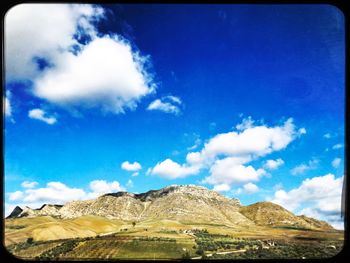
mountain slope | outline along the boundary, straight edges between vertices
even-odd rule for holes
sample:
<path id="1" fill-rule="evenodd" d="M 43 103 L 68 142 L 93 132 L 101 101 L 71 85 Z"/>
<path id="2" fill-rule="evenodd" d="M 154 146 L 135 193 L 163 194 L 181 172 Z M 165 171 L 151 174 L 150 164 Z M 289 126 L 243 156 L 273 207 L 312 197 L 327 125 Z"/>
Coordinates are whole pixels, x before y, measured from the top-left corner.
<path id="1" fill-rule="evenodd" d="M 328 230 L 333 228 L 325 222 L 303 216 L 297 216 L 280 206 L 269 202 L 259 202 L 255 204 L 247 206 L 242 206 L 238 199 L 228 198 L 216 192 L 201 186 L 191 185 L 172 185 L 158 190 L 153 190 L 140 194 L 135 194 L 126 192 L 122 192 L 106 194 L 92 200 L 76 201 L 69 202 L 62 206 L 45 204 L 40 209 L 31 209 L 26 206 L 23 210 L 17 206 L 9 218 L 26 217 L 51 216 L 55 218 L 66 219 L 72 219 L 84 216 L 96 216 L 114 220 L 133 221 L 137 222 L 150 220 L 154 221 L 169 220 L 185 224 L 189 223 L 202 224 L 211 224 L 224 225 L 232 227 L 266 226 L 273 227 L 290 227 Z"/>
<path id="2" fill-rule="evenodd" d="M 281 206 L 270 202 L 259 202 L 254 204 L 240 208 L 240 213 L 241 213 L 248 218 L 253 221 L 258 225 L 262 226 L 281 227 L 290 227 L 312 229 L 328 230 L 333 229 L 328 223 L 314 219 L 303 216 L 297 216 L 292 213 Z"/>

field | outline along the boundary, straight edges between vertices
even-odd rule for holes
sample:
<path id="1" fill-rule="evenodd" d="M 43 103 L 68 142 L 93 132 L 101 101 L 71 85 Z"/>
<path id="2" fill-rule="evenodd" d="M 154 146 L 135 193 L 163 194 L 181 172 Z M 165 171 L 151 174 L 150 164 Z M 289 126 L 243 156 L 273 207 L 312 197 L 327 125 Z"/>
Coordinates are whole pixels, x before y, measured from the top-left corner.
<path id="1" fill-rule="evenodd" d="M 269 228 L 265 227 L 239 228 L 215 224 L 209 224 L 201 225 L 189 222 L 180 222 L 169 220 L 134 222 L 125 222 L 93 216 L 62 220 L 49 217 L 23 218 L 5 220 L 5 244 L 10 253 L 20 258 L 41 260 L 54 259 L 70 260 L 75 259 L 87 260 L 102 259 L 178 259 L 185 258 L 200 259 L 204 258 L 223 259 L 271 258 L 322 258 L 335 256 L 342 249 L 344 236 L 343 231 L 316 231 L 294 228 Z"/>

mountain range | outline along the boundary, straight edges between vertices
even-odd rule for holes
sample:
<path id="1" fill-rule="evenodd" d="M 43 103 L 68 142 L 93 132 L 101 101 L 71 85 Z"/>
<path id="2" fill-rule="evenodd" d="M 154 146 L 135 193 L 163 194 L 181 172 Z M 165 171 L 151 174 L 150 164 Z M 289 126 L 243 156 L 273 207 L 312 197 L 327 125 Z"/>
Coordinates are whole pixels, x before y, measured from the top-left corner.
<path id="1" fill-rule="evenodd" d="M 326 222 L 307 217 L 303 215 L 298 216 L 278 205 L 270 202 L 260 202 L 247 206 L 243 206 L 238 199 L 226 197 L 216 192 L 201 186 L 193 185 L 171 185 L 159 190 L 151 190 L 145 193 L 137 194 L 126 192 L 109 193 L 102 195 L 95 199 L 69 202 L 63 205 L 49 204 L 45 204 L 41 207 L 37 209 L 32 209 L 28 207 L 21 208 L 18 205 L 7 218 L 29 218 L 41 216 L 49 216 L 60 219 L 72 219 L 84 216 L 96 216 L 127 221 L 133 221 L 137 222 L 149 220 L 171 220 L 180 222 L 202 224 L 220 224 L 235 227 L 244 227 L 257 226 L 298 228 L 316 230 L 333 230 L 333 227 Z"/>

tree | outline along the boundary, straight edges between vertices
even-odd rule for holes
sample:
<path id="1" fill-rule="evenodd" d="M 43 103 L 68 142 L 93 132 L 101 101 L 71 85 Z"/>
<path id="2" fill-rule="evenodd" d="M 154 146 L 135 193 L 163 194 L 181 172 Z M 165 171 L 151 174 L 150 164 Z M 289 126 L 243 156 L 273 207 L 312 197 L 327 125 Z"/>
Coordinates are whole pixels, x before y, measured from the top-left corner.
<path id="1" fill-rule="evenodd" d="M 136 223 L 135 221 L 133 222 L 132 223 L 133 227 L 135 227 Z"/>
<path id="2" fill-rule="evenodd" d="M 191 257 L 188 251 L 186 251 L 185 254 L 182 255 L 182 259 L 191 259 Z"/>
<path id="3" fill-rule="evenodd" d="M 26 242 L 29 244 L 32 244 L 33 242 L 33 238 L 29 237 L 31 238 L 28 238 Z"/>

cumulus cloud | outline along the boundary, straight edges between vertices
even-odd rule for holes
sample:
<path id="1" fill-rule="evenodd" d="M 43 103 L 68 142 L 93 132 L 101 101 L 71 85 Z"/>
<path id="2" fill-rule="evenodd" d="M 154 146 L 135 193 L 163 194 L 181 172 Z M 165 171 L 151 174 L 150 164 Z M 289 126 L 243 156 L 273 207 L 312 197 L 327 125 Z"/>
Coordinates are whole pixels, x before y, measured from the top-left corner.
<path id="1" fill-rule="evenodd" d="M 209 159 L 214 158 L 219 155 L 238 156 L 245 156 L 260 157 L 275 151 L 283 150 L 296 136 L 295 125 L 290 117 L 282 126 L 270 127 L 262 125 L 248 128 L 239 133 L 235 132 L 222 133 L 215 136 L 207 142 L 201 152 L 201 156 L 205 159 Z"/>
<path id="2" fill-rule="evenodd" d="M 92 190 L 92 193 L 89 194 L 90 197 L 94 197 L 105 193 L 110 193 L 114 192 L 125 191 L 125 190 L 120 184 L 118 181 L 108 182 L 104 180 L 93 180 L 95 181 L 91 181 L 89 185 L 91 190 Z"/>
<path id="3" fill-rule="evenodd" d="M 8 80 L 17 79 L 33 79 L 40 74 L 40 69 L 37 64 L 35 58 L 41 57 L 49 61 L 54 62 L 61 53 L 66 51 L 70 47 L 74 45 L 81 46 L 74 36 L 78 31 L 78 26 L 81 32 L 86 32 L 92 36 L 97 34 L 94 27 L 91 22 L 97 20 L 103 16 L 103 9 L 90 5 L 45 4 L 21 4 L 15 6 L 8 11 L 5 18 L 5 53 L 6 77 Z"/>
<path id="4" fill-rule="evenodd" d="M 334 168 L 338 168 L 341 162 L 341 159 L 340 158 L 336 158 L 332 161 L 332 165 Z"/>
<path id="5" fill-rule="evenodd" d="M 241 164 L 240 160 L 234 157 L 229 157 L 216 161 L 210 169 L 210 176 L 206 177 L 202 182 L 214 185 L 220 184 L 224 183 L 229 185 L 234 184 L 239 184 L 254 181 L 259 181 L 260 177 L 266 174 L 266 171 L 263 169 L 257 169 L 257 170 L 250 165 L 248 166 Z"/>
<path id="6" fill-rule="evenodd" d="M 280 166 L 284 164 L 284 162 L 280 157 L 279 159 L 273 160 L 267 160 L 265 163 L 264 167 L 265 167 L 270 170 L 275 170 Z"/>
<path id="7" fill-rule="evenodd" d="M 282 189 L 276 191 L 272 202 L 276 203 L 292 211 L 296 211 L 300 208 L 304 206 L 304 209 L 300 213 L 307 211 L 309 211 L 309 216 L 311 210 L 320 219 L 326 219 L 332 223 L 335 219 L 340 220 L 341 212 L 341 199 L 343 184 L 343 177 L 335 178 L 334 174 L 327 174 L 327 175 L 304 179 L 300 186 L 289 191 L 286 191 Z M 306 206 L 309 210 L 305 210 Z"/>
<path id="8" fill-rule="evenodd" d="M 38 184 L 37 182 L 33 181 L 32 182 L 28 181 L 23 181 L 25 182 L 22 182 L 21 186 L 24 188 L 33 188 L 37 186 Z"/>
<path id="9" fill-rule="evenodd" d="M 336 144 L 331 148 L 334 149 L 339 149 L 343 147 L 343 144 L 342 144 L 338 143 L 340 144 Z"/>
<path id="10" fill-rule="evenodd" d="M 259 191 L 259 187 L 256 185 L 252 183 L 248 183 L 244 185 L 243 186 L 242 188 L 238 188 L 235 192 L 235 194 L 239 195 L 240 194 L 251 194 L 255 193 Z"/>
<path id="11" fill-rule="evenodd" d="M 181 165 L 176 162 L 175 162 L 170 159 L 167 159 L 162 162 L 158 163 L 157 163 L 155 167 L 150 170 L 150 174 L 155 175 L 156 175 L 163 178 L 170 179 L 183 178 L 192 175 L 198 174 L 199 170 L 199 167 L 195 166 L 193 166 Z"/>
<path id="12" fill-rule="evenodd" d="M 142 167 L 138 162 L 131 163 L 128 161 L 124 161 L 121 165 L 121 167 L 123 170 L 137 172 L 135 171 L 139 171 Z M 132 175 L 135 176 L 139 174 L 134 174 L 136 175 Z"/>
<path id="13" fill-rule="evenodd" d="M 201 183 L 211 184 L 215 186 L 225 184 L 229 185 L 236 184 L 242 184 L 254 181 L 258 181 L 262 176 L 266 174 L 265 170 L 261 168 L 257 169 L 252 166 L 247 164 L 251 161 L 273 152 L 286 148 L 288 144 L 299 135 L 291 118 L 284 122 L 281 126 L 270 127 L 262 125 L 253 127 L 254 121 L 250 119 L 242 122 L 249 122 L 239 127 L 240 132 L 230 132 L 218 134 L 208 140 L 200 151 L 194 152 L 189 152 L 186 157 L 186 163 L 179 164 L 169 159 L 157 164 L 152 170 L 152 174 L 173 179 L 197 174 L 202 169 L 208 169 L 210 173 Z"/>
<path id="14" fill-rule="evenodd" d="M 85 193 L 82 189 L 76 188 L 71 188 L 60 182 L 48 182 L 46 187 L 33 189 L 29 189 L 25 190 L 24 195 L 22 201 L 26 203 L 36 203 L 40 202 L 45 203 L 55 203 L 62 204 L 68 201 L 73 200 L 79 200 L 84 198 Z"/>
<path id="15" fill-rule="evenodd" d="M 6 74 L 9 80 L 16 79 L 30 79 L 33 83 L 33 94 L 49 102 L 69 109 L 74 108 L 98 108 L 105 112 L 124 113 L 126 109 L 135 109 L 139 100 L 146 95 L 152 93 L 156 87 L 152 80 L 152 76 L 145 70 L 149 62 L 149 58 L 141 55 L 127 40 L 117 35 L 100 35 L 94 23 L 104 18 L 104 10 L 100 7 L 89 5 L 78 5 L 60 4 L 56 5 L 38 4 L 22 4 L 14 7 L 8 12 L 5 23 L 6 69 Z"/>
<path id="16" fill-rule="evenodd" d="M 23 191 L 16 191 L 9 194 L 9 201 L 16 201 L 16 205 L 27 206 L 34 208 L 40 206 L 45 203 L 56 204 L 64 204 L 67 202 L 75 200 L 84 200 L 88 199 L 95 198 L 103 194 L 108 193 L 121 191 L 125 191 L 125 188 L 121 186 L 119 182 L 117 181 L 108 182 L 104 180 L 94 180 L 89 183 L 90 190 L 86 191 L 80 188 L 70 187 L 66 185 L 61 182 L 50 182 L 46 184 L 46 187 L 39 188 L 35 188 L 36 185 L 32 184 L 33 188 L 29 188 Z M 29 184 L 24 184 L 27 186 Z"/>
<path id="17" fill-rule="evenodd" d="M 214 191 L 221 192 L 226 192 L 230 190 L 230 186 L 227 184 L 217 184 L 219 185 L 215 185 L 213 189 Z"/>
<path id="18" fill-rule="evenodd" d="M 297 175 L 304 174 L 306 171 L 316 169 L 318 166 L 319 160 L 315 159 L 311 160 L 307 163 L 308 164 L 303 163 L 295 167 L 291 170 L 291 174 L 293 175 Z"/>
<path id="19" fill-rule="evenodd" d="M 179 107 L 182 103 L 181 99 L 177 97 L 173 96 L 166 96 L 159 99 L 157 99 L 152 102 L 148 105 L 147 110 L 157 110 L 177 115 L 181 112 Z"/>
<path id="20" fill-rule="evenodd" d="M 132 176 L 135 177 L 139 175 L 139 172 L 136 172 L 132 173 Z"/>
<path id="21" fill-rule="evenodd" d="M 33 109 L 28 112 L 28 114 L 29 118 L 36 119 L 44 122 L 50 125 L 54 124 L 57 121 L 55 117 L 48 117 L 46 113 L 41 109 Z"/>

